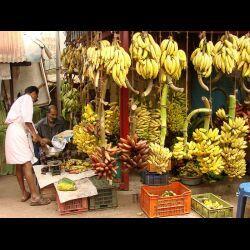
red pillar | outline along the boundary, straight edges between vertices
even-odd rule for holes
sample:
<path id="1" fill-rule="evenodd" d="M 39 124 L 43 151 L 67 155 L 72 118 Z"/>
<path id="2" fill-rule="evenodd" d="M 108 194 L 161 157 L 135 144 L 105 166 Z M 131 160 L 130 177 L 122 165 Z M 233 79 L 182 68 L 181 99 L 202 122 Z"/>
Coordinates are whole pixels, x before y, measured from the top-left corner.
<path id="1" fill-rule="evenodd" d="M 121 88 L 120 91 L 120 137 L 125 138 L 129 133 L 129 96 L 128 89 L 124 88 Z M 120 189 L 123 190 L 129 190 L 129 174 L 123 171 L 127 168 L 125 166 L 121 166 L 121 180 Z M 120 38 L 122 47 L 128 52 L 129 50 L 129 31 L 120 31 Z"/>

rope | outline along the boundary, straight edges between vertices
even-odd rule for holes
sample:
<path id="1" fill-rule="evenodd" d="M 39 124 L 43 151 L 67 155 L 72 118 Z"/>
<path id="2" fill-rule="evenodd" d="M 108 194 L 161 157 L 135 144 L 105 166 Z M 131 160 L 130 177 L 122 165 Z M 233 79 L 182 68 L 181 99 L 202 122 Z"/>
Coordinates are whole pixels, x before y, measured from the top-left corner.
<path id="1" fill-rule="evenodd" d="M 209 88 L 210 90 L 209 96 L 210 94 L 209 99 L 211 107 L 212 110 L 212 78 L 210 74 Z M 211 42 L 213 42 L 213 31 L 211 31 Z"/>

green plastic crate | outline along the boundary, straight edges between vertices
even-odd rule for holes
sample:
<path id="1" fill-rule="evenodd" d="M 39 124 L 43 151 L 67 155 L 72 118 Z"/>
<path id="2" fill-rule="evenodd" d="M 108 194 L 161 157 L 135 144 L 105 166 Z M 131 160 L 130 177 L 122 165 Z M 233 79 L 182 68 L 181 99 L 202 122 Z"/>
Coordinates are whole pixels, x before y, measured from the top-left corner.
<path id="1" fill-rule="evenodd" d="M 96 210 L 109 208 L 113 208 L 118 206 L 117 193 L 117 192 L 114 186 L 109 185 L 108 181 L 104 179 L 100 179 L 100 180 L 95 176 L 94 176 L 90 178 L 91 182 L 94 184 L 97 189 L 98 194 L 89 198 L 89 210 Z"/>
<path id="2" fill-rule="evenodd" d="M 192 197 L 191 202 L 191 206 L 194 211 L 200 215 L 205 218 L 232 218 L 233 216 L 233 206 L 227 202 L 223 200 L 217 196 L 211 193 L 207 193 L 203 194 L 199 194 L 190 196 Z M 202 203 L 202 199 L 203 199 L 206 198 L 210 199 L 214 202 L 216 201 L 222 205 L 223 205 L 223 208 L 219 209 L 209 209 Z"/>

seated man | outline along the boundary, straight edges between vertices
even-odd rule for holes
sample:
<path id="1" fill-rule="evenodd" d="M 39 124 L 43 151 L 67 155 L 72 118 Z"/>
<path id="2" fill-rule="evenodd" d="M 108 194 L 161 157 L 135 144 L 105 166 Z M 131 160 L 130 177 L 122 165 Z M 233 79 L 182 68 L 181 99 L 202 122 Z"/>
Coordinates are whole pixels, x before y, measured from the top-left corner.
<path id="1" fill-rule="evenodd" d="M 68 122 L 65 121 L 62 117 L 58 117 L 58 111 L 56 106 L 54 105 L 50 105 L 47 112 L 46 117 L 42 119 L 35 125 L 37 130 L 40 137 L 43 138 L 47 145 L 52 146 L 51 141 L 53 137 L 53 136 L 66 130 L 69 128 Z M 39 151 L 36 144 L 36 154 Z"/>

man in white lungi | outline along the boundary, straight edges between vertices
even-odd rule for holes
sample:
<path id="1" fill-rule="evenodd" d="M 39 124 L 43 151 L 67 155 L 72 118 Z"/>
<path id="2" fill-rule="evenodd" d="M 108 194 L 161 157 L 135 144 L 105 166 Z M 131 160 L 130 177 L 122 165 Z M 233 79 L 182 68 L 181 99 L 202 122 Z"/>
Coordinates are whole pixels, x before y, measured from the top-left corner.
<path id="1" fill-rule="evenodd" d="M 50 203 L 50 200 L 42 197 L 36 190 L 35 179 L 33 173 L 32 165 L 37 161 L 37 159 L 34 154 L 34 150 L 32 140 L 39 143 L 44 146 L 46 142 L 38 135 L 34 125 L 32 121 L 33 115 L 33 103 L 38 100 L 39 89 L 35 86 L 31 86 L 25 89 L 25 94 L 17 99 L 12 105 L 8 114 L 5 123 L 9 125 L 6 132 L 5 147 L 6 162 L 9 164 L 16 164 L 16 173 L 19 185 L 21 189 L 22 193 L 22 202 L 27 201 L 30 197 L 31 199 L 30 205 L 34 206 L 39 205 L 46 205 Z M 24 183 L 24 175 L 26 179 L 29 187 L 30 193 L 26 191 Z"/>

